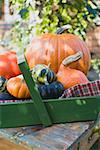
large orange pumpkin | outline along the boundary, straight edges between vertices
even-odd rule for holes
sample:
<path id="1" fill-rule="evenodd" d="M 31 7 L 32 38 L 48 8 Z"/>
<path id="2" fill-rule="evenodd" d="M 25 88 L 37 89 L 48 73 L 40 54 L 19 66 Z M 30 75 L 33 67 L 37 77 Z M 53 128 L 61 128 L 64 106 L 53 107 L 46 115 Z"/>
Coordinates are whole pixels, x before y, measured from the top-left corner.
<path id="1" fill-rule="evenodd" d="M 0 53 L 0 76 L 2 76 L 8 79 L 15 76 L 19 75 L 21 73 L 17 63 L 17 57 L 15 52 L 13 51 L 7 51 Z"/>
<path id="2" fill-rule="evenodd" d="M 70 67 L 80 70 L 86 74 L 87 74 L 88 71 L 90 66 L 90 53 L 88 48 L 84 41 L 81 40 L 78 36 L 71 34 L 53 34 L 47 33 L 49 34 L 43 34 L 42 36 L 33 38 L 32 42 L 29 45 L 26 50 L 25 55 L 29 64 L 30 68 L 34 67 L 37 64 L 44 64 L 48 65 L 50 62 L 51 66 L 51 68 L 56 74 L 58 70 L 61 63 L 64 58 L 74 54 L 79 51 L 82 51 L 83 53 L 83 58 L 77 62 L 73 65 Z"/>
<path id="3" fill-rule="evenodd" d="M 57 80 L 61 82 L 63 85 L 65 89 L 69 88 L 78 84 L 88 83 L 89 81 L 84 73 L 79 70 L 74 69 L 70 68 L 70 64 L 71 64 L 75 65 L 73 64 L 77 62 L 75 61 L 79 61 L 80 58 L 81 60 L 81 52 L 79 52 L 75 54 L 66 58 L 63 60 L 61 65 L 60 66 L 59 70 L 57 74 Z"/>

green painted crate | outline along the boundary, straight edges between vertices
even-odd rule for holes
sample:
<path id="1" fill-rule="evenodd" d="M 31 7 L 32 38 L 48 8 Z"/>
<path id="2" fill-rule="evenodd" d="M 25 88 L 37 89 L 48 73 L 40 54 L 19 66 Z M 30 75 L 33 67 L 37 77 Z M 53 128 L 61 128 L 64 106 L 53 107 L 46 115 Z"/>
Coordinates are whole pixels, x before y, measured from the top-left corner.
<path id="1" fill-rule="evenodd" d="M 20 68 L 22 72 L 27 85 L 30 91 L 30 92 L 32 99 L 29 101 L 22 102 L 6 103 L 0 103 L 0 128 L 11 127 L 17 127 L 21 126 L 34 125 L 41 124 L 46 127 L 56 123 L 74 122 L 79 121 L 86 121 L 95 120 L 97 116 L 97 115 L 100 111 L 100 96 L 86 97 L 82 97 L 70 98 L 70 101 L 69 98 L 59 99 L 42 100 L 42 99 L 37 88 L 36 87 L 31 75 L 31 73 L 28 66 L 26 61 L 24 57 L 23 56 L 17 60 Z"/>

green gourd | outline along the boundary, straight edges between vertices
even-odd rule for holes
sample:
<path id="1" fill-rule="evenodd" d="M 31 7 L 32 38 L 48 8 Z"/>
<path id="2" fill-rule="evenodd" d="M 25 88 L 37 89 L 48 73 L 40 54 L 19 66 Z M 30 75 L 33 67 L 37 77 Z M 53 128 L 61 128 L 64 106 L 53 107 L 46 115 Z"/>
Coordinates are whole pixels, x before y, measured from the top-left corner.
<path id="1" fill-rule="evenodd" d="M 52 82 L 57 80 L 56 75 L 49 67 L 49 66 L 43 64 L 39 64 L 35 66 L 32 70 L 32 76 L 35 82 L 41 84 L 48 84 L 52 83 Z"/>
<path id="2" fill-rule="evenodd" d="M 0 93 L 6 91 L 6 89 L 7 79 L 1 76 L 0 77 Z"/>
<path id="3" fill-rule="evenodd" d="M 39 84 L 38 89 L 42 98 L 43 99 L 47 99 L 58 98 L 62 95 L 64 91 L 64 87 L 63 87 L 62 83 L 58 82 L 60 81 L 56 81 L 54 82 L 53 82 L 48 85 L 40 85 Z"/>

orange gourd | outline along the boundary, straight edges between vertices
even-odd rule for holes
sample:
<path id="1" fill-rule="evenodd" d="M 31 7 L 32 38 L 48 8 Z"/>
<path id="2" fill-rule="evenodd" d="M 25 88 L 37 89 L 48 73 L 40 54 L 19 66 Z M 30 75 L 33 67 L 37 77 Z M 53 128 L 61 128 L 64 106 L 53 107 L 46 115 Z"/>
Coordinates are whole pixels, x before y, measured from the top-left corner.
<path id="1" fill-rule="evenodd" d="M 25 80 L 24 80 L 22 75 L 20 75 L 9 79 L 7 83 L 7 91 L 12 95 L 17 98 L 29 98 L 30 96 L 30 94 L 27 86 L 25 82 Z"/>
<path id="2" fill-rule="evenodd" d="M 13 51 L 7 51 L 0 53 L 0 76 L 2 76 L 8 79 L 15 76 L 19 75 L 21 72 L 18 66 L 17 61 L 16 53 Z"/>
<path id="3" fill-rule="evenodd" d="M 79 52 L 75 54 L 66 58 L 63 60 L 61 65 L 60 66 L 59 70 L 57 74 L 57 80 L 61 82 L 63 85 L 65 89 L 69 88 L 78 84 L 88 83 L 89 82 L 85 74 L 82 72 L 78 70 L 70 68 L 70 65 L 76 63 L 76 61 L 80 61 L 78 60 L 82 57 L 82 53 L 80 52 Z"/>
<path id="4" fill-rule="evenodd" d="M 53 34 L 49 33 L 47 34 L 43 34 L 42 36 L 33 38 L 32 42 L 31 42 L 27 48 L 26 52 L 25 53 L 26 58 L 29 64 L 30 68 L 32 68 L 37 64 L 47 64 L 45 65 L 51 64 L 51 69 L 56 73 L 58 72 L 60 65 L 63 59 L 69 56 L 74 54 L 79 51 L 82 51 L 83 55 L 82 59 L 81 59 L 69 67 L 80 70 L 86 74 L 87 74 L 88 71 L 90 66 L 90 52 L 88 48 L 87 47 L 86 43 L 77 36 L 72 34 Z"/>

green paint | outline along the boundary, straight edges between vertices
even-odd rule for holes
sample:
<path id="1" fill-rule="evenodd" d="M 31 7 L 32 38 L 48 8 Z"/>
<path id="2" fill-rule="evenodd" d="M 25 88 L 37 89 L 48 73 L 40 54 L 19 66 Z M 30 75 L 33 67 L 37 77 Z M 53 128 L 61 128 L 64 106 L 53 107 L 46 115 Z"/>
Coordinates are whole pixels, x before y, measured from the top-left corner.
<path id="1" fill-rule="evenodd" d="M 79 121 L 88 121 L 95 120 L 97 117 L 97 115 L 100 110 L 100 96 L 96 96 L 96 97 L 72 98 L 69 100 L 66 98 L 62 100 L 60 100 L 56 99 L 43 101 L 46 108 L 51 119 L 53 124 L 56 123 L 74 122 Z M 34 103 L 33 101 L 29 102 L 11 103 L 4 103 L 0 104 L 0 128 L 9 127 L 16 127 L 32 125 L 43 124 L 43 123 L 41 120 L 40 116 L 39 116 Z M 85 101 L 86 103 L 86 105 L 81 105 L 77 104 L 77 100 L 79 99 L 81 101 Z M 41 116 L 42 118 L 42 115 Z"/>
<path id="2" fill-rule="evenodd" d="M 100 96 L 82 97 L 68 98 L 58 99 L 42 100 L 33 80 L 31 76 L 31 73 L 27 64 L 25 61 L 24 57 L 23 56 L 21 60 L 18 60 L 20 68 L 23 73 L 26 83 L 30 91 L 31 97 L 32 97 L 32 101 L 25 102 L 11 103 L 1 103 L 0 106 L 0 128 L 16 127 L 24 126 L 41 124 L 45 126 L 48 126 L 57 123 L 73 122 L 80 121 L 88 121 L 95 120 L 97 117 L 99 111 L 100 113 Z"/>
<path id="3" fill-rule="evenodd" d="M 44 126 L 48 126 L 52 124 L 51 120 L 44 104 L 37 88 L 33 79 L 27 63 L 26 60 L 25 60 L 23 55 L 22 54 L 21 58 L 18 59 L 20 69 L 23 74 L 23 76 L 25 80 L 27 85 L 30 92 L 30 94 L 34 103 L 36 110 L 38 113 L 37 115 L 40 117 L 41 122 Z"/>

